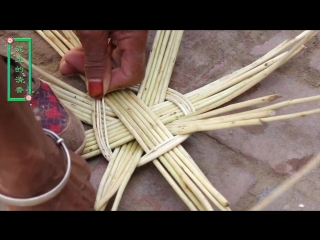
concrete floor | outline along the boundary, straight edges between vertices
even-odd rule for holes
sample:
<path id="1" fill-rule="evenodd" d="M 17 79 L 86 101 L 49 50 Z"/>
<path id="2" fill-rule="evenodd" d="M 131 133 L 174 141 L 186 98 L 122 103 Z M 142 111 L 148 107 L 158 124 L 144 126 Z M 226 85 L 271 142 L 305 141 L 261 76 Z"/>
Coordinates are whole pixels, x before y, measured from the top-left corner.
<path id="1" fill-rule="evenodd" d="M 230 202 L 232 210 L 246 210 L 254 205 L 286 178 L 296 171 L 312 157 L 320 151 L 320 130 L 318 124 L 319 114 L 304 118 L 272 123 L 266 126 L 242 127 L 232 129 L 199 133 L 195 134 L 182 144 L 194 159 L 213 184 Z M 185 31 L 172 77 L 170 87 L 182 93 L 186 93 L 213 81 L 252 62 L 286 39 L 295 37 L 302 31 Z M 249 91 L 231 102 L 237 102 L 276 93 L 283 96 L 275 102 L 296 98 L 305 97 L 320 94 L 320 34 L 309 42 L 306 49 Z M 119 210 L 188 210 L 184 204 L 152 164 L 148 164 L 136 170 L 125 192 Z M 267 208 L 267 210 L 320 210 L 320 173 L 318 168 L 312 172 Z M 84 84 L 75 77 L 61 77 L 58 71 L 60 56 L 33 31 L 0 31 L 0 37 L 4 46 L 0 48 L 1 53 L 6 53 L 5 38 L 10 35 L 17 37 L 33 37 L 33 63 L 80 89 L 84 90 Z M 101 157 L 96 157 L 88 161 L 92 170 L 92 183 L 96 189 L 107 166 L 107 162 Z M 308 110 L 320 107 L 320 103 L 317 102 L 285 109 L 281 113 Z M 150 48 L 155 32 L 151 30 L 148 44 Z M 5 210 L 1 203 L 0 209 Z M 298 207 L 301 203 L 305 207 Z"/>

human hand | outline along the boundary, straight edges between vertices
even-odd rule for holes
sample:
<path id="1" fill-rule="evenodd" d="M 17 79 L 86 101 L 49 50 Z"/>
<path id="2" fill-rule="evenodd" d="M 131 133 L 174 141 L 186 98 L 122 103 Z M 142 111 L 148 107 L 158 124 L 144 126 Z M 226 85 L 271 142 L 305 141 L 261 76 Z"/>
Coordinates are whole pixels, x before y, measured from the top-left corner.
<path id="1" fill-rule="evenodd" d="M 78 73 L 85 74 L 88 91 L 91 97 L 101 98 L 108 92 L 121 88 L 132 86 L 139 83 L 143 80 L 145 73 L 145 64 L 146 66 L 145 54 L 148 32 L 145 30 L 78 30 L 76 33 L 82 45 L 76 47 L 68 52 L 62 59 L 60 63 L 60 70 L 61 74 L 66 75 L 74 74 Z M 110 43 L 107 42 L 110 37 Z"/>

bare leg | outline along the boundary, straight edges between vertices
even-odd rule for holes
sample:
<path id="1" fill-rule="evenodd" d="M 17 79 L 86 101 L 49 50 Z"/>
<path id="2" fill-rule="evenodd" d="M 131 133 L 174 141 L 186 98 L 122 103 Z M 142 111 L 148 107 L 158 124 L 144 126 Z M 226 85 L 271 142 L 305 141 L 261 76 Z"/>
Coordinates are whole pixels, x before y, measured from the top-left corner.
<path id="1" fill-rule="evenodd" d="M 62 179 L 66 169 L 64 155 L 60 148 L 56 146 L 53 140 L 45 135 L 40 125 L 36 120 L 28 103 L 24 102 L 7 102 L 7 70 L 6 65 L 2 59 L 0 59 L 0 142 L 1 149 L 0 154 L 0 192 L 11 197 L 23 198 L 37 196 L 50 190 L 56 186 Z M 94 190 L 89 181 L 90 175 L 90 171 L 88 166 L 84 159 L 74 153 L 70 152 L 72 160 L 72 170 L 70 179 L 66 187 L 57 197 L 50 201 L 39 206 L 26 209 L 43 210 L 88 210 L 93 209 L 95 194 Z M 12 209 L 21 210 L 20 208 L 9 207 Z"/>

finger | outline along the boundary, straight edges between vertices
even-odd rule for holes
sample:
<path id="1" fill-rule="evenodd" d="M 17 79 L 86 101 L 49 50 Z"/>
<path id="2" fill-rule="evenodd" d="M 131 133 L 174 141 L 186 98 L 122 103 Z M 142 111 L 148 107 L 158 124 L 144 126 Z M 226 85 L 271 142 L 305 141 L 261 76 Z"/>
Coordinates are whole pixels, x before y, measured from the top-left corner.
<path id="1" fill-rule="evenodd" d="M 68 65 L 69 66 L 76 70 L 78 74 L 79 73 L 84 74 L 85 72 L 84 63 L 85 65 L 85 59 L 84 52 L 82 51 L 70 51 L 69 53 L 65 55 L 65 61 Z"/>
<path id="2" fill-rule="evenodd" d="M 62 75 L 68 75 L 80 73 L 83 74 L 84 72 L 84 53 L 81 45 L 72 49 L 63 56 L 60 62 L 60 65 L 59 70 Z"/>
<path id="3" fill-rule="evenodd" d="M 93 97 L 101 98 L 107 91 L 109 87 L 111 76 L 111 69 L 112 65 L 111 58 L 108 52 L 108 48 L 109 44 L 108 41 L 109 35 L 109 31 L 105 30 L 99 30 L 94 31 L 86 30 L 78 30 L 76 32 L 82 45 L 84 53 L 84 57 L 85 61 L 84 63 L 85 71 L 86 78 L 88 82 L 88 88 L 89 94 Z"/>
<path id="4" fill-rule="evenodd" d="M 122 50 L 121 49 L 117 47 L 117 49 L 116 47 L 112 53 L 112 60 L 115 67 L 113 68 L 120 67 L 121 65 Z"/>
<path id="5" fill-rule="evenodd" d="M 120 52 L 114 54 L 122 54 L 121 58 L 120 67 L 112 70 L 112 76 L 109 91 L 115 90 L 116 89 L 134 85 L 139 83 L 143 80 L 145 73 L 145 51 L 148 31 L 118 31 L 113 33 L 113 37 L 117 40 L 117 44 Z"/>
<path id="6" fill-rule="evenodd" d="M 59 70 L 62 75 L 71 75 L 79 73 L 79 71 L 70 64 L 68 63 L 64 60 L 63 59 L 60 63 L 60 65 Z"/>
<path id="7" fill-rule="evenodd" d="M 112 76 L 108 92 L 119 89 L 135 85 L 141 83 L 145 75 L 145 68 L 143 67 L 139 67 L 139 71 L 138 68 L 128 75 L 120 68 L 113 69 L 112 72 Z"/>
<path id="8" fill-rule="evenodd" d="M 120 62 L 118 61 L 122 58 L 121 57 L 120 55 L 118 58 L 115 58 L 115 54 L 117 51 L 117 46 L 113 43 L 113 39 L 112 41 L 110 41 L 108 50 L 110 57 L 111 55 L 112 69 L 119 67 L 120 67 Z"/>

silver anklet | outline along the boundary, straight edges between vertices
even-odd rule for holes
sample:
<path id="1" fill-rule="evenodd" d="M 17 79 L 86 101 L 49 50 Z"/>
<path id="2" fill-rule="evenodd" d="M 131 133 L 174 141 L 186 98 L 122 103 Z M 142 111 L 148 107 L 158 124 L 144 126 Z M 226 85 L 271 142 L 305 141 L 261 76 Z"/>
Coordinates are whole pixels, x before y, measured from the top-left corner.
<path id="1" fill-rule="evenodd" d="M 48 192 L 39 196 L 34 197 L 30 198 L 13 198 L 0 194 L 0 201 L 6 204 L 14 206 L 25 207 L 29 207 L 39 205 L 53 198 L 59 194 L 66 184 L 70 176 L 71 166 L 71 161 L 69 152 L 62 138 L 61 138 L 55 133 L 47 129 L 43 129 L 46 134 L 55 140 L 57 144 L 61 146 L 65 152 L 67 159 L 67 169 L 65 175 L 60 183 L 54 188 Z"/>

